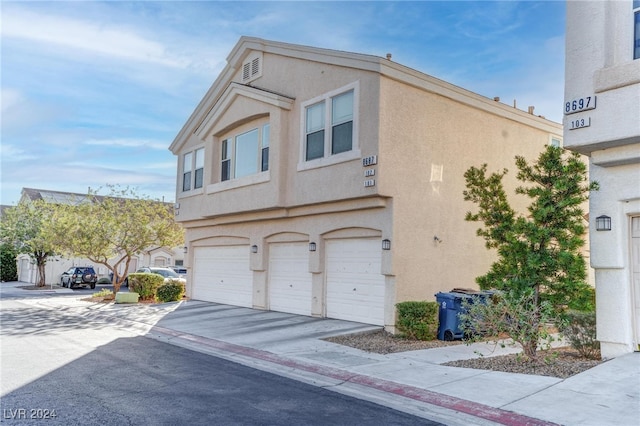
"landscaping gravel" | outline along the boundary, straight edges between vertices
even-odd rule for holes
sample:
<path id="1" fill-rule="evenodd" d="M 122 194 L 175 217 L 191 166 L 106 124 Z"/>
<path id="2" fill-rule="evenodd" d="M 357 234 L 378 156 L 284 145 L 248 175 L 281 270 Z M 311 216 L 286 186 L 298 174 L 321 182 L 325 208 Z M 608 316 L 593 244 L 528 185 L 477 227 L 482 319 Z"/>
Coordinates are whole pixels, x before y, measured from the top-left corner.
<path id="1" fill-rule="evenodd" d="M 591 368 L 603 362 L 601 359 L 587 359 L 571 348 L 566 347 L 543 351 L 539 351 L 538 361 L 525 360 L 520 354 L 486 357 L 480 357 L 474 359 L 454 361 L 442 364 L 448 366 L 537 375 L 566 378 Z M 330 337 L 324 340 L 370 352 L 384 354 L 436 348 L 453 345 L 466 344 L 462 341 L 449 342 L 440 340 L 422 341 L 408 339 L 396 336 L 384 331 L 379 331 L 371 333 L 346 335 Z"/>

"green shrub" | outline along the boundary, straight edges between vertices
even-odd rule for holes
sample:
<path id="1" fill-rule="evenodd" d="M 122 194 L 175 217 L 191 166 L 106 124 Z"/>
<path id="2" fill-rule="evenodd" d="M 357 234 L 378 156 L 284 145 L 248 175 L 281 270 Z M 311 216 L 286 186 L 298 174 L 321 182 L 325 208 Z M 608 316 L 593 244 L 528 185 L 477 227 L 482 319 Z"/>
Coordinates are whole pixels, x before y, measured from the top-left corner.
<path id="1" fill-rule="evenodd" d="M 588 312 L 595 312 L 595 288 L 591 287 L 588 287 L 572 297 L 572 298 L 568 306 L 569 310 Z"/>
<path id="2" fill-rule="evenodd" d="M 16 259 L 17 253 L 12 247 L 7 244 L 2 244 L 0 247 L 0 278 L 2 282 L 16 281 L 18 280 L 17 271 L 17 264 Z"/>
<path id="3" fill-rule="evenodd" d="M 158 288 L 156 295 L 158 300 L 162 302 L 168 302 L 177 301 L 181 300 L 185 293 L 185 287 L 183 283 L 177 280 L 170 280 L 166 283 L 165 283 Z"/>
<path id="4" fill-rule="evenodd" d="M 578 351 L 583 356 L 592 359 L 597 359 L 600 355 L 599 351 L 600 345 L 596 338 L 596 316 L 595 312 L 567 311 L 563 316 L 563 320 L 559 327 L 560 331 L 566 338 L 572 347 Z"/>
<path id="5" fill-rule="evenodd" d="M 113 282 L 107 277 L 103 277 L 99 279 L 98 278 L 97 284 L 110 284 Z"/>
<path id="6" fill-rule="evenodd" d="M 435 302 L 421 301 L 409 301 L 396 304 L 398 315 L 398 319 L 396 325 L 398 329 L 404 336 L 415 339 L 422 340 L 433 340 L 437 337 L 438 321 L 438 304 Z"/>
<path id="7" fill-rule="evenodd" d="M 140 297 L 140 300 L 155 300 L 157 290 L 164 282 L 164 277 L 160 275 L 152 273 L 133 273 L 128 275 L 129 291 L 138 293 Z"/>

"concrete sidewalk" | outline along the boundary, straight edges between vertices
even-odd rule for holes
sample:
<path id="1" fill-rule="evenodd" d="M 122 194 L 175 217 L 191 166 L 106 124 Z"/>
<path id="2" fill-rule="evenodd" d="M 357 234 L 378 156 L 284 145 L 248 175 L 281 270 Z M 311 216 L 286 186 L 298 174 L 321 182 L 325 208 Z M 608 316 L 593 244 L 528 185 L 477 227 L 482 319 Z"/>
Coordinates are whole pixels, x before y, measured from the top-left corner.
<path id="1" fill-rule="evenodd" d="M 479 352 L 489 357 L 519 351 L 513 348 L 497 348 L 488 344 L 462 345 L 384 355 L 370 353 L 321 340 L 321 338 L 341 334 L 372 331 L 377 327 L 337 320 L 315 318 L 193 301 L 188 301 L 162 318 L 151 330 L 149 334 L 166 341 L 221 354 L 230 359 L 260 364 L 271 364 L 271 370 L 283 370 L 311 381 L 328 380 L 336 391 L 348 391 L 360 386 L 362 394 L 374 395 L 388 405 L 448 424 L 495 424 L 520 425 L 528 424 L 601 425 L 609 424 L 634 426 L 640 424 L 640 353 L 634 353 L 608 361 L 592 369 L 567 379 L 450 367 L 439 365 L 452 360 L 477 357 Z"/>
<path id="2" fill-rule="evenodd" d="M 380 327 L 332 319 L 323 319 L 195 301 L 155 305 L 111 305 L 82 303 L 78 298 L 57 296 L 37 299 L 42 307 L 71 309 L 86 315 L 102 316 L 107 320 L 115 320 L 122 326 L 145 328 L 146 336 L 230 360 L 378 403 L 449 425 L 605 425 L 640 426 L 640 353 L 632 353 L 603 363 L 596 367 L 567 379 L 441 366 L 447 361 L 477 357 L 477 353 L 492 356 L 518 351 L 512 348 L 499 348 L 486 344 L 462 345 L 384 355 L 371 353 L 320 340 L 333 335 L 373 331 Z"/>

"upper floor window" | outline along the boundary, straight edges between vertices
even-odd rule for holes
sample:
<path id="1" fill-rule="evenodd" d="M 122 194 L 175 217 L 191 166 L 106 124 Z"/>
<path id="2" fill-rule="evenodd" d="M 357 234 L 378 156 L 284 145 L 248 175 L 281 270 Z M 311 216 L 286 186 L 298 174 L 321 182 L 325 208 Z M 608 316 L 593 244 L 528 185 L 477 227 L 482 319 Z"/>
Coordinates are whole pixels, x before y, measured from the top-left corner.
<path id="1" fill-rule="evenodd" d="M 640 0 L 633 0 L 634 22 L 634 59 L 640 59 Z"/>
<path id="2" fill-rule="evenodd" d="M 183 159 L 182 168 L 183 172 L 182 191 L 188 191 L 192 189 L 202 188 L 203 184 L 204 166 L 204 147 L 188 153 L 183 155 Z"/>
<path id="3" fill-rule="evenodd" d="M 263 171 L 267 171 L 269 166 L 269 149 L 270 127 L 269 123 L 228 138 L 222 140 L 221 149 L 221 181 L 226 181 L 231 179 L 235 179 L 254 174 Z"/>
<path id="4" fill-rule="evenodd" d="M 304 161 L 310 161 L 349 151 L 354 148 L 355 87 L 352 87 L 334 92 L 314 99 L 304 104 L 304 141 L 303 145 L 304 155 Z"/>

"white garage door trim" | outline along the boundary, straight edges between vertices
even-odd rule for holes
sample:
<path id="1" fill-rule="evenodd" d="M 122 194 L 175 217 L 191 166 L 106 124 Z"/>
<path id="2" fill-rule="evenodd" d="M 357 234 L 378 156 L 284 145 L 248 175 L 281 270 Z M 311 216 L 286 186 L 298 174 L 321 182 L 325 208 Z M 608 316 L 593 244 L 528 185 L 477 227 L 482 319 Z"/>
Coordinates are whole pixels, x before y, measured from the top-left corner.
<path id="1" fill-rule="evenodd" d="M 249 246 L 244 245 L 226 246 L 194 247 L 194 256 L 192 298 L 194 299 L 237 306 L 252 307 L 253 283 L 253 273 L 250 267 Z"/>
<path id="2" fill-rule="evenodd" d="M 377 325 L 384 325 L 385 287 L 385 276 L 381 274 L 381 248 L 379 239 L 363 238 L 352 238 L 354 239 L 327 240 L 326 245 L 326 317 L 360 322 Z"/>
<path id="3" fill-rule="evenodd" d="M 311 315 L 312 303 L 312 275 L 309 271 L 308 242 L 288 242 L 284 243 L 270 243 L 269 248 L 269 310 L 304 315 Z"/>

